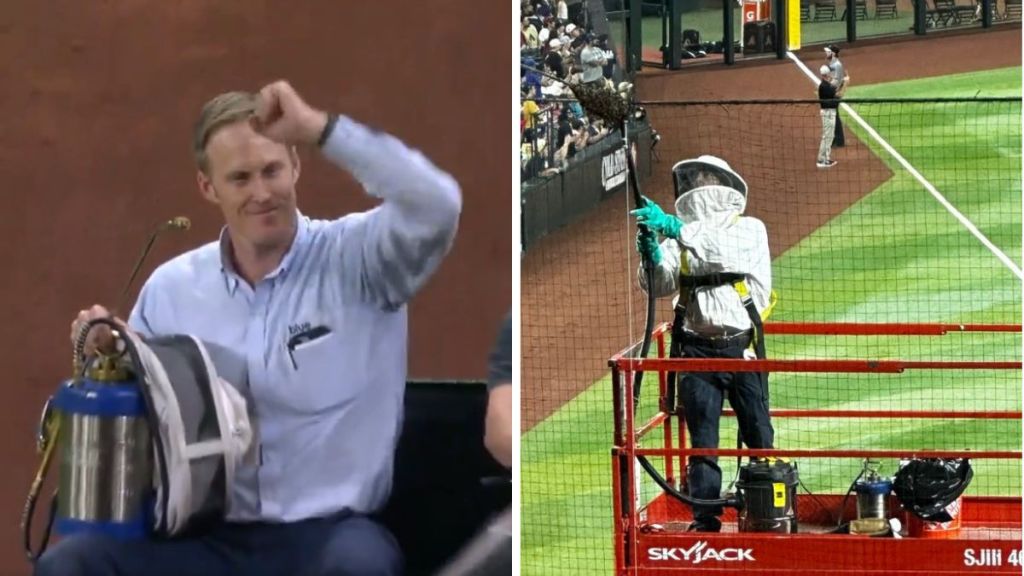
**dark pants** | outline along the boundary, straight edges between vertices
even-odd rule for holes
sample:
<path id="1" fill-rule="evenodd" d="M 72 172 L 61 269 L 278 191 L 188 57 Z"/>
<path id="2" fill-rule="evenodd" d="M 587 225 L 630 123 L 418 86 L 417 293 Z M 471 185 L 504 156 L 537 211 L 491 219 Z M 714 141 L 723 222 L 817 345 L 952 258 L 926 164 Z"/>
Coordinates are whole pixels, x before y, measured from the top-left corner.
<path id="1" fill-rule="evenodd" d="M 705 372 L 684 374 L 678 391 L 693 448 L 719 448 L 719 424 L 725 396 L 736 413 L 742 439 L 748 448 L 773 448 L 774 432 L 769 416 L 767 379 L 762 380 L 762 375 L 754 372 L 712 373 Z M 689 460 L 687 475 L 688 492 L 692 497 L 700 499 L 719 499 L 721 494 L 722 475 L 716 457 L 692 456 Z M 750 338 L 738 338 L 730 342 L 715 343 L 689 338 L 683 341 L 682 356 L 690 358 L 742 358 Z M 695 506 L 693 510 L 695 521 L 722 515 L 722 506 Z"/>
<path id="2" fill-rule="evenodd" d="M 845 137 L 838 107 L 836 113 L 835 131 L 834 138 L 832 144 L 833 147 L 838 147 L 845 146 Z"/>
<path id="3" fill-rule="evenodd" d="M 103 536 L 83 534 L 65 538 L 46 552 L 36 564 L 34 576 L 217 576 L 221 575 L 272 576 L 399 575 L 402 571 L 402 556 L 396 541 L 386 528 L 365 516 L 348 515 L 283 524 L 255 523 L 219 525 L 201 536 L 174 540 L 119 541 Z"/>

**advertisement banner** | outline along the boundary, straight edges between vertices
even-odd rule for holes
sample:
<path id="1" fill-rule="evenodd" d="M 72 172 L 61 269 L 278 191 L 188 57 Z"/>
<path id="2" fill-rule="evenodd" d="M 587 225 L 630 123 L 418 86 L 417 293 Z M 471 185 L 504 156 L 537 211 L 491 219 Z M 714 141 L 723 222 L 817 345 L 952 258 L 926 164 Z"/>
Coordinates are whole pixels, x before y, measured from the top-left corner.
<path id="1" fill-rule="evenodd" d="M 605 153 L 602 158 L 602 181 L 604 189 L 607 192 L 625 183 L 627 174 L 627 164 L 624 147 L 618 147 Z"/>

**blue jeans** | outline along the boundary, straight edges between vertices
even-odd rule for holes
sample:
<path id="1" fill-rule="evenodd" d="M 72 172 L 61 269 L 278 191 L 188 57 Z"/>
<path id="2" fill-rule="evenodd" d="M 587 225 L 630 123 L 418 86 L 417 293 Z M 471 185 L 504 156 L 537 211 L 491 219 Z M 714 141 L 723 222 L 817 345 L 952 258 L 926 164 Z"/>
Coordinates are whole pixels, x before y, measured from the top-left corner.
<path id="1" fill-rule="evenodd" d="M 36 564 L 34 576 L 227 576 L 232 575 L 263 576 L 300 576 L 399 575 L 402 571 L 402 555 L 396 540 L 384 526 L 365 516 L 349 515 L 283 524 L 260 523 L 222 524 L 199 536 L 172 540 L 121 541 L 103 536 L 84 534 L 64 538 L 43 555 Z"/>
<path id="2" fill-rule="evenodd" d="M 683 375 L 679 391 L 692 448 L 718 448 L 720 417 L 726 396 L 735 412 L 744 444 L 753 449 L 773 447 L 774 431 L 769 412 L 767 382 L 758 373 L 746 372 L 724 373 L 693 373 Z M 689 495 L 695 498 L 708 500 L 721 498 L 722 473 L 715 456 L 692 456 L 689 461 L 687 476 Z M 713 348 L 696 341 L 684 341 L 681 352 L 685 358 L 741 358 L 749 340 L 737 344 Z M 722 506 L 693 506 L 694 520 L 708 521 L 722 514 Z"/>

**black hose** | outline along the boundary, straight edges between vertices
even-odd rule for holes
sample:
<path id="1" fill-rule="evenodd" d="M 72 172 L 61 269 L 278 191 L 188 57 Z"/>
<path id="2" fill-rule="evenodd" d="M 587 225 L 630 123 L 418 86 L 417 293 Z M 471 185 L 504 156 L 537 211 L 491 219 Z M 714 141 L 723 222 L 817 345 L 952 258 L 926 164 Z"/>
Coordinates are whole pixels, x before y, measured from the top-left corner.
<path id="1" fill-rule="evenodd" d="M 682 493 L 677 490 L 673 487 L 661 476 L 650 462 L 644 456 L 638 455 L 636 459 L 651 477 L 666 493 L 680 501 L 691 506 L 722 506 L 740 509 L 743 507 L 741 499 L 737 496 L 729 498 L 722 498 L 711 500 L 698 499 Z"/>
<path id="2" fill-rule="evenodd" d="M 33 550 L 31 541 L 32 523 L 38 498 L 38 494 L 30 494 L 25 504 L 23 511 L 22 524 L 23 546 L 28 560 L 33 564 L 40 558 L 47 548 L 56 514 L 56 507 L 57 490 L 54 491 L 51 497 L 48 519 L 39 549 L 36 551 Z"/>
<path id="3" fill-rule="evenodd" d="M 828 509 L 816 495 L 808 489 L 801 479 L 798 478 L 798 483 L 804 490 L 818 505 L 821 509 L 826 511 L 834 518 L 835 518 L 834 514 L 830 511 Z M 840 513 L 840 515 L 836 525 L 841 524 L 842 517 Z"/>
<path id="4" fill-rule="evenodd" d="M 655 317 L 655 308 L 654 283 L 655 265 L 651 258 L 643 257 L 643 266 L 647 288 L 647 305 L 646 309 L 644 335 L 640 350 L 637 357 L 645 360 L 651 348 Z M 627 165 L 629 178 L 633 191 L 634 199 L 637 209 L 643 208 L 643 198 L 635 165 L 628 141 L 625 121 L 622 125 L 622 134 L 626 151 Z M 635 416 L 640 402 L 643 371 L 638 368 L 634 373 L 633 396 L 633 411 Z M 647 228 L 641 224 L 639 228 Z"/>
<path id="5" fill-rule="evenodd" d="M 841 526 L 842 522 L 843 515 L 845 511 L 846 504 L 850 495 L 854 490 L 856 486 L 856 483 L 860 480 L 864 473 L 863 468 L 861 471 L 851 484 L 841 503 L 838 515 L 837 528 Z"/>
<path id="6" fill-rule="evenodd" d="M 52 464 L 53 453 L 57 448 L 59 436 L 59 420 L 57 428 L 51 428 L 49 422 L 52 417 L 50 410 L 50 401 L 48 401 L 40 425 L 40 445 L 42 452 L 42 460 L 34 478 L 24 505 L 20 524 L 22 532 L 24 550 L 30 563 L 35 563 L 46 550 L 56 512 L 56 501 L 58 490 L 54 490 L 51 498 L 49 514 L 42 542 L 38 551 L 34 551 L 32 547 L 32 525 L 39 496 L 45 482 L 49 469 Z"/>

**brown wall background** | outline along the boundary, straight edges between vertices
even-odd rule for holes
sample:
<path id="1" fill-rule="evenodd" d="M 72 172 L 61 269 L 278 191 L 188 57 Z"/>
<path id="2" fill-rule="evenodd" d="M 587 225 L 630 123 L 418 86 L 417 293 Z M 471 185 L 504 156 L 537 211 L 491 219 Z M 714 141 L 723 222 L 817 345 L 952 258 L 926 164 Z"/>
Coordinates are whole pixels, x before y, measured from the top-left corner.
<path id="1" fill-rule="evenodd" d="M 18 0 L 5 2 L 0 13 L 0 261 L 6 263 L 2 293 L 6 311 L 0 346 L 6 400 L 1 407 L 6 472 L 0 480 L 0 574 L 28 574 L 18 532 L 21 507 L 37 462 L 33 437 L 42 402 L 70 372 L 69 322 L 79 309 L 95 302 L 112 305 L 154 225 L 178 214 L 192 218 L 192 230 L 159 238 L 131 293 L 160 261 L 215 238 L 221 226 L 220 214 L 198 196 L 190 151 L 190 131 L 203 101 L 224 90 L 253 89 L 278 78 L 288 78 L 310 104 L 344 113 L 400 137 L 455 175 L 463 189 L 464 209 L 457 245 L 434 279 L 411 306 L 410 376 L 420 378 L 484 378 L 487 354 L 511 300 L 512 208 L 510 10 L 506 3 L 441 1 L 359 2 L 336 0 L 89 0 Z M 306 152 L 299 187 L 299 208 L 312 216 L 329 217 L 372 206 L 353 180 L 315 154 Z"/>

